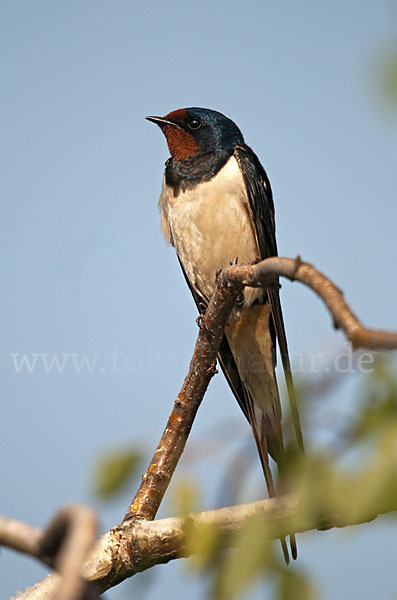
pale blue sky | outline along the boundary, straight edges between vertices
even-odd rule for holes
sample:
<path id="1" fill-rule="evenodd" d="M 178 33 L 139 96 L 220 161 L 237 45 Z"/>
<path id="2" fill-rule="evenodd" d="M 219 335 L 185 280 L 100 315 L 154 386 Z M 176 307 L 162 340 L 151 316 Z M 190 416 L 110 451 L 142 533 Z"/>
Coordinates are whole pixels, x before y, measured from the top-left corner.
<path id="1" fill-rule="evenodd" d="M 96 507 L 104 530 L 123 517 L 130 493 L 106 508 L 90 496 L 91 470 L 99 453 L 126 443 L 143 444 L 149 454 L 158 440 L 186 370 L 196 334 L 195 309 L 172 250 L 165 246 L 160 231 L 157 205 L 167 148 L 160 132 L 143 117 L 186 106 L 202 106 L 218 110 L 235 120 L 266 168 L 274 189 L 279 250 L 282 255 L 300 255 L 318 265 L 344 289 L 356 312 L 368 325 L 396 328 L 395 304 L 396 210 L 397 169 L 396 116 L 385 108 L 378 87 L 379 65 L 396 39 L 397 6 L 390 1 L 278 2 L 203 2 L 65 1 L 0 1 L 1 146 L 0 169 L 2 251 L 1 338 L 2 419 L 0 424 L 2 493 L 0 512 L 42 526 L 58 507 L 71 500 L 87 501 Z M 299 535 L 300 566 L 314 572 L 324 600 L 353 597 L 387 599 L 395 597 L 395 535 L 386 519 L 353 531 Z M 284 283 L 282 297 L 292 359 L 315 351 L 330 355 L 342 342 L 342 336 L 331 331 L 329 316 L 315 298 L 297 285 Z M 220 374 L 212 383 L 193 429 L 192 443 L 199 447 L 233 427 L 233 440 L 245 440 L 248 428 Z M 186 572 L 184 563 L 157 568 L 147 598 L 184 596 L 189 600 L 203 598 L 206 587 Z M 93 373 L 77 373 L 69 362 L 62 373 L 46 373 L 40 359 L 33 373 L 16 372 L 10 355 L 31 353 L 98 355 Z M 5 551 L 0 556 L 0 594 L 3 598 L 42 577 L 45 571 L 30 560 Z M 212 457 L 210 461 L 186 463 L 184 469 L 202 490 L 202 509 L 214 506 L 227 459 Z M 256 461 L 245 500 L 261 493 L 261 473 Z M 128 594 L 121 586 L 107 595 L 119 600 Z M 111 356 L 116 346 L 120 357 L 115 368 Z"/>

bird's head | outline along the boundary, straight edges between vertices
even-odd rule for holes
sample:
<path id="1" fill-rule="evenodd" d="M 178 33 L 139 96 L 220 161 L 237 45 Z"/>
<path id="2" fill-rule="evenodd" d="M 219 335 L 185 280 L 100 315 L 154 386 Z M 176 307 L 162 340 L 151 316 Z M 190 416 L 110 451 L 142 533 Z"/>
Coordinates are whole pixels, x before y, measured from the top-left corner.
<path id="1" fill-rule="evenodd" d="M 230 151 L 238 144 L 244 143 L 243 136 L 234 122 L 219 112 L 208 109 L 192 107 L 180 109 L 171 112 L 163 117 L 149 116 L 145 118 L 159 125 L 166 138 L 171 157 L 178 162 L 188 160 L 210 153 Z"/>

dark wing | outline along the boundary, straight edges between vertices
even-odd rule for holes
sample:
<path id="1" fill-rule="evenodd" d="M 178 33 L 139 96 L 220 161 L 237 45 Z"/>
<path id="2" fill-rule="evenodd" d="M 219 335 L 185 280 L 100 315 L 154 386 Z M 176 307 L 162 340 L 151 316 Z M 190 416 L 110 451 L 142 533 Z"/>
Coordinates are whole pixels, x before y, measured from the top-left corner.
<path id="1" fill-rule="evenodd" d="M 262 259 L 273 256 L 278 256 L 275 232 L 275 221 L 273 197 L 270 182 L 264 169 L 254 152 L 247 145 L 235 147 L 234 155 L 238 163 L 244 179 L 260 252 Z M 293 383 L 286 336 L 279 295 L 279 290 L 272 288 L 267 291 L 272 310 L 272 335 L 274 347 L 274 365 L 276 359 L 275 350 L 277 337 L 287 386 L 292 418 L 299 447 L 303 450 L 303 440 Z"/>
<path id="2" fill-rule="evenodd" d="M 275 231 L 275 219 L 273 198 L 270 182 L 265 171 L 255 153 L 248 146 L 238 145 L 235 149 L 234 154 L 243 176 L 248 198 L 252 220 L 254 224 L 261 259 L 278 255 Z M 276 338 L 278 341 L 287 387 L 293 422 L 299 447 L 303 450 L 303 440 L 292 377 L 285 330 L 278 288 L 269 288 L 267 292 L 267 297 L 270 302 L 271 308 L 270 330 L 273 343 L 273 363 L 276 367 Z M 277 425 L 275 433 L 279 443 L 277 452 L 272 451 L 271 446 L 267 441 L 266 428 L 257 423 L 255 417 L 250 420 L 252 428 L 257 444 L 266 480 L 268 485 L 269 495 L 274 495 L 271 474 L 266 455 L 266 450 L 270 452 L 280 466 L 284 455 L 281 426 L 281 413 L 279 400 L 277 400 L 275 408 Z M 291 550 L 293 558 L 297 558 L 297 551 L 295 535 L 291 534 L 290 539 Z M 285 560 L 289 562 L 288 552 L 285 539 L 281 538 L 281 543 Z M 250 406 L 249 397 L 246 404 Z M 260 439 L 256 439 L 260 433 Z M 268 480 L 270 476 L 270 486 Z"/>
<path id="3" fill-rule="evenodd" d="M 272 475 L 268 459 L 268 451 L 279 465 L 282 461 L 283 451 L 281 424 L 281 412 L 278 398 L 274 407 L 275 415 L 275 427 L 264 422 L 264 417 L 259 421 L 250 396 L 241 381 L 236 364 L 225 335 L 218 354 L 219 363 L 240 406 L 251 425 L 255 439 L 270 496 L 274 496 L 275 492 Z M 265 258 L 277 255 L 275 231 L 274 205 L 270 183 L 264 170 L 255 154 L 247 146 L 236 146 L 234 154 L 244 178 L 251 214 L 254 225 L 261 258 Z M 296 404 L 286 338 L 280 302 L 278 289 L 269 289 L 264 293 L 263 302 L 270 301 L 271 307 L 271 317 L 270 326 L 273 345 L 273 361 L 275 367 L 276 359 L 276 338 L 278 339 L 287 385 L 292 414 L 299 446 L 303 447 L 302 437 Z M 200 313 L 205 306 L 205 302 L 191 285 L 181 264 L 182 270 Z M 285 539 L 281 539 L 281 543 L 286 562 L 289 563 L 289 555 Z M 294 535 L 290 536 L 292 555 L 296 559 L 296 544 Z"/>

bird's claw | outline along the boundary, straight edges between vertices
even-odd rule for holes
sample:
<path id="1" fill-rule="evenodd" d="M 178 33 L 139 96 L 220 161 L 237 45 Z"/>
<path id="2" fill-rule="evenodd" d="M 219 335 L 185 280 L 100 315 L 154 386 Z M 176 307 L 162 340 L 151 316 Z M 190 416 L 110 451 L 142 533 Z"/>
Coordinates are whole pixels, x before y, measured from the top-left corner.
<path id="1" fill-rule="evenodd" d="M 207 326 L 205 319 L 205 315 L 202 314 L 197 317 L 196 322 L 199 328 L 206 333 L 212 337 L 214 337 L 213 331 L 212 333 Z"/>
<path id="2" fill-rule="evenodd" d="M 200 315 L 204 315 L 206 311 L 207 307 L 206 303 L 204 302 L 200 302 L 198 303 L 198 307 L 200 314 Z"/>
<path id="3" fill-rule="evenodd" d="M 219 372 L 218 371 L 216 367 L 216 359 L 213 364 L 209 367 L 207 371 L 209 375 L 215 375 Z"/>

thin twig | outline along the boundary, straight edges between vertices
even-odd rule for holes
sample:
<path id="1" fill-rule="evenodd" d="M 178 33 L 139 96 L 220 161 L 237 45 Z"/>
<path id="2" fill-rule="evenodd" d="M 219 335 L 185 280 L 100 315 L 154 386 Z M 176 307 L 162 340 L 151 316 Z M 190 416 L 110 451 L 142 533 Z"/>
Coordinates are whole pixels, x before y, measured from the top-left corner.
<path id="1" fill-rule="evenodd" d="M 234 265 L 224 270 L 222 276 L 226 281 L 240 283 L 246 286 L 261 287 L 272 285 L 277 277 L 282 276 L 294 281 L 299 281 L 313 290 L 325 303 L 333 319 L 335 328 L 342 329 L 354 348 L 381 349 L 397 349 L 397 332 L 392 332 L 366 328 L 353 312 L 345 301 L 343 293 L 331 280 L 309 263 L 301 261 L 300 257 L 295 259 L 279 257 L 273 257 L 264 260 L 255 265 Z"/>

